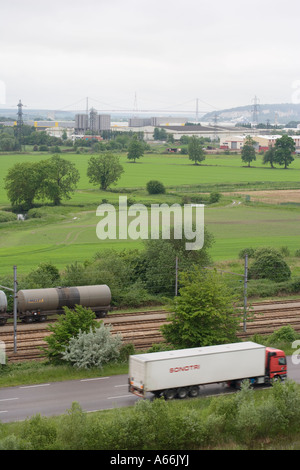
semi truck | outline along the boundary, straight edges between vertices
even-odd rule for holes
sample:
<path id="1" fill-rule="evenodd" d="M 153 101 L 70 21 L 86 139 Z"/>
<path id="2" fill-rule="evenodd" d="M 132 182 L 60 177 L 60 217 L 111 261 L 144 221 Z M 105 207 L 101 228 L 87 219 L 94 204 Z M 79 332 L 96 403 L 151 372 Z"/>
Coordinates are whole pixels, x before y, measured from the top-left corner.
<path id="1" fill-rule="evenodd" d="M 243 380 L 247 379 L 253 384 L 270 384 L 273 380 L 286 379 L 287 375 L 286 357 L 283 351 L 249 341 L 220 345 L 133 355 L 129 359 L 129 392 L 145 398 L 148 391 L 157 396 L 163 396 L 167 399 L 178 398 L 195 397 L 199 394 L 199 386 L 216 383 L 223 383 L 233 387 L 238 387 Z"/>

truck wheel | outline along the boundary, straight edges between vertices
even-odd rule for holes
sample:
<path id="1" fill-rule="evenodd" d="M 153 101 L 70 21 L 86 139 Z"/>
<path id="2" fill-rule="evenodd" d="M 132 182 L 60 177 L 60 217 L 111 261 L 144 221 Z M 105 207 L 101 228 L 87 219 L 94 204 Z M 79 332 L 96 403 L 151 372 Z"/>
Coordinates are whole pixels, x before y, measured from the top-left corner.
<path id="1" fill-rule="evenodd" d="M 189 395 L 190 397 L 194 397 L 193 398 L 198 396 L 199 392 L 199 387 L 197 386 L 193 386 L 190 388 Z"/>
<path id="2" fill-rule="evenodd" d="M 183 399 L 187 397 L 188 393 L 188 389 L 184 387 L 182 387 L 177 389 L 177 394 L 178 398 Z"/>
<path id="3" fill-rule="evenodd" d="M 168 389 L 163 392 L 163 394 L 165 399 L 167 400 L 174 399 L 176 395 L 176 390 L 174 389 Z"/>

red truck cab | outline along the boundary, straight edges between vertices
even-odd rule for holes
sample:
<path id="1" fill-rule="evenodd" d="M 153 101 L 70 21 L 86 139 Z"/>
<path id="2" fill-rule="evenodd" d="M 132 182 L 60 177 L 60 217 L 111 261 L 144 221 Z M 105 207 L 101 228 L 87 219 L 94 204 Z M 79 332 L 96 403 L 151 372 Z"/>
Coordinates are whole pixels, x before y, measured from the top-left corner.
<path id="1" fill-rule="evenodd" d="M 287 376 L 287 363 L 285 353 L 281 350 L 269 347 L 266 347 L 266 362 L 265 364 L 266 376 L 268 376 L 270 381 L 279 379 L 284 380 Z"/>

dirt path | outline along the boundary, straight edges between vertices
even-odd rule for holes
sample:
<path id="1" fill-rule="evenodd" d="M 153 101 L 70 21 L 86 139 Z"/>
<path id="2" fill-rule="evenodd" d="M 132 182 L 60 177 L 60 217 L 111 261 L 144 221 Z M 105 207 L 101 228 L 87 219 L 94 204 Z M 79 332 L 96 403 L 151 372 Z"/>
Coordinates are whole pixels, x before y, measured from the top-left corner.
<path id="1" fill-rule="evenodd" d="M 258 201 L 266 203 L 271 203 L 275 204 L 292 202 L 290 203 L 300 203 L 300 190 L 267 190 L 265 191 L 245 191 L 226 193 L 222 193 L 225 195 L 229 195 L 233 197 L 236 196 L 245 196 L 249 195 L 252 200 Z"/>

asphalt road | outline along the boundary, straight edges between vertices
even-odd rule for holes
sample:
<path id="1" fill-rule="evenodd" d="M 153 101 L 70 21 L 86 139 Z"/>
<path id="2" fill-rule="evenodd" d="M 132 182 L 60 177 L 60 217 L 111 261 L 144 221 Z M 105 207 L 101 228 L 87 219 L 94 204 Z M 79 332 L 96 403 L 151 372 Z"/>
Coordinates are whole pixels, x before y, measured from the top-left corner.
<path id="1" fill-rule="evenodd" d="M 5 422 L 9 422 L 23 420 L 34 415 L 39 413 L 43 416 L 50 416 L 59 415 L 64 413 L 71 408 L 72 402 L 78 402 L 84 411 L 91 412 L 100 410 L 130 406 L 142 399 L 128 392 L 127 374 L 115 376 L 80 380 L 47 383 L 38 385 L 10 387 L 0 389 L 0 421 Z M 288 357 L 288 377 L 300 384 L 300 357 L 297 355 L 297 363 Z M 223 385 L 215 384 L 200 388 L 200 396 L 210 395 L 224 393 L 229 393 L 229 389 Z M 148 397 L 152 397 L 151 393 Z"/>

